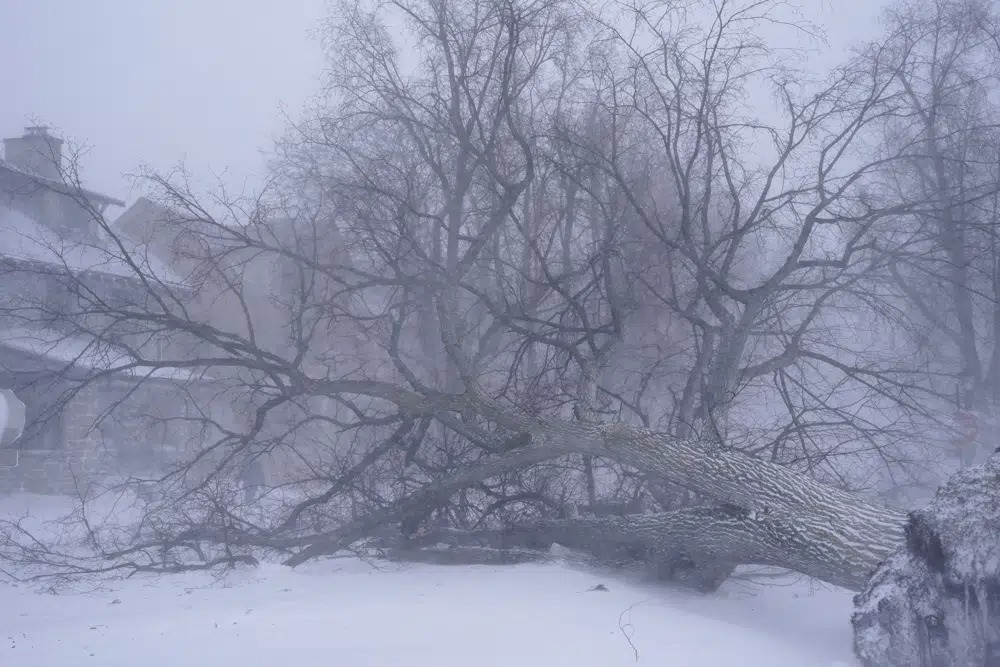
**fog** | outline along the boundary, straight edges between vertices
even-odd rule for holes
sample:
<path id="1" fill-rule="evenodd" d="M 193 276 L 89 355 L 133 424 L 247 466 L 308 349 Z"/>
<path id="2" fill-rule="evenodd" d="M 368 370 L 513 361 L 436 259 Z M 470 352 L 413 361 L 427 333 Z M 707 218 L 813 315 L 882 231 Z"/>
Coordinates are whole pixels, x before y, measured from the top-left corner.
<path id="1" fill-rule="evenodd" d="M 0 56 L 7 65 L 0 72 L 0 135 L 17 136 L 24 125 L 49 124 L 65 137 L 91 147 L 83 163 L 86 181 L 95 189 L 117 197 L 129 198 L 128 183 L 122 179 L 142 162 L 163 169 L 182 159 L 205 178 L 224 172 L 230 185 L 262 174 L 264 162 L 260 155 L 285 128 L 285 112 L 296 118 L 307 99 L 317 92 L 323 67 L 322 49 L 314 33 L 324 15 L 324 0 L 299 0 L 289 3 L 272 0 L 189 0 L 142 2 L 127 0 L 46 0 L 42 2 L 12 0 L 0 3 Z"/>
<path id="2" fill-rule="evenodd" d="M 622 665 L 643 662 L 711 667 L 1000 665 L 1000 193 L 1000 4 L 989 0 L 184 0 L 0 1 L 0 605 L 14 664 L 179 665 L 223 664 L 448 665 Z"/>
<path id="3" fill-rule="evenodd" d="M 0 58 L 9 65 L 0 70 L 0 135 L 16 137 L 23 125 L 49 124 L 63 136 L 90 148 L 82 163 L 86 182 L 96 190 L 128 200 L 134 196 L 125 177 L 144 163 L 164 170 L 181 160 L 207 183 L 219 176 L 232 187 L 259 183 L 274 139 L 283 133 L 289 119 L 299 119 L 303 106 L 318 93 L 327 66 L 317 31 L 328 14 L 326 0 L 169 0 L 138 2 L 131 0 L 9 0 L 0 4 Z M 819 73 L 844 56 L 851 46 L 875 33 L 884 0 L 805 0 L 802 13 L 825 31 L 825 43 L 817 43 L 808 63 Z"/>

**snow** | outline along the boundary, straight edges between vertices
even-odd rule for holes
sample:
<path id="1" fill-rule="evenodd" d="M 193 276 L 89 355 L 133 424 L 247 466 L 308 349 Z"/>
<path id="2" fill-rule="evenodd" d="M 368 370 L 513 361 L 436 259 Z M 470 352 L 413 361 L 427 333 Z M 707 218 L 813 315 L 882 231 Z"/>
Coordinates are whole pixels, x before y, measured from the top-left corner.
<path id="1" fill-rule="evenodd" d="M 352 560 L 324 562 L 295 572 L 276 564 L 264 564 L 257 571 L 216 583 L 207 575 L 179 575 L 162 579 L 131 580 L 114 590 L 89 594 L 52 596 L 23 587 L 0 589 L 0 626 L 10 645 L 4 647 L 13 664 L 31 667 L 92 662 L 98 665 L 159 667 L 208 664 L 252 666 L 277 664 L 391 667 L 402 664 L 418 666 L 564 665 L 612 667 L 638 663 L 724 667 L 798 667 L 849 664 L 849 598 L 828 593 L 796 598 L 792 589 L 767 589 L 744 595 L 732 589 L 710 600 L 614 580 L 552 564 L 499 567 L 372 566 Z M 587 591 L 602 582 L 609 591 Z"/>
<path id="2" fill-rule="evenodd" d="M 499 567 L 370 564 L 351 558 L 314 562 L 293 570 L 272 562 L 217 578 L 202 572 L 156 578 L 137 576 L 90 592 L 84 584 L 77 593 L 55 595 L 28 584 L 0 584 L 0 663 L 28 667 L 89 664 L 105 667 L 178 667 L 208 665 L 272 666 L 411 667 L 487 667 L 671 665 L 690 667 L 845 667 L 851 664 L 850 593 L 813 587 L 806 581 L 771 587 L 732 581 L 718 594 L 702 596 L 615 575 L 550 563 Z M 34 510 L 50 501 L 34 498 Z M 589 590 L 602 583 L 608 591 Z"/>
<path id="3" fill-rule="evenodd" d="M 11 207 L 0 205 L 0 247 L 3 255 L 40 262 L 80 272 L 91 271 L 133 278 L 138 278 L 135 269 L 125 261 L 120 250 L 105 233 L 99 239 L 86 242 L 66 240 L 56 231 Z M 166 283 L 182 284 L 182 280 L 171 271 L 168 266 L 149 256 L 141 245 L 131 245 L 125 249 L 143 272 Z"/>
<path id="4" fill-rule="evenodd" d="M 104 368 L 127 363 L 129 359 L 126 353 L 112 346 L 104 344 L 89 336 L 66 334 L 50 329 L 38 327 L 27 328 L 7 327 L 0 334 L 0 345 L 50 359 L 87 368 Z"/>
<path id="5" fill-rule="evenodd" d="M 116 370 L 127 375 L 139 377 L 151 377 L 178 380 L 188 380 L 206 376 L 183 369 L 137 367 L 123 368 L 137 362 L 135 358 L 125 349 L 98 340 L 92 336 L 84 334 L 66 334 L 43 327 L 8 327 L 0 331 L 0 346 L 5 347 L 81 368 L 96 370 Z"/>

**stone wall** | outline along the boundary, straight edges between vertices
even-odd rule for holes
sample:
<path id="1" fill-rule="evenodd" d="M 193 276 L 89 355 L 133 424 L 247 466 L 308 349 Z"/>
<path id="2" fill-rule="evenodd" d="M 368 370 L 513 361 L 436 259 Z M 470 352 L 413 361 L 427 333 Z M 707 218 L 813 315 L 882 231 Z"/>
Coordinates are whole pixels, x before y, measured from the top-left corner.
<path id="1" fill-rule="evenodd" d="M 48 494 L 75 494 L 85 490 L 90 483 L 135 475 L 148 475 L 191 456 L 203 442 L 209 442 L 218 435 L 200 421 L 200 409 L 209 408 L 221 423 L 232 425 L 233 417 L 219 401 L 215 388 L 205 382 L 181 382 L 172 380 L 118 378 L 97 381 L 84 387 L 62 406 L 59 428 L 62 432 L 62 447 L 46 449 L 23 448 L 19 453 L 7 450 L 0 459 L 0 493 L 26 492 Z"/>

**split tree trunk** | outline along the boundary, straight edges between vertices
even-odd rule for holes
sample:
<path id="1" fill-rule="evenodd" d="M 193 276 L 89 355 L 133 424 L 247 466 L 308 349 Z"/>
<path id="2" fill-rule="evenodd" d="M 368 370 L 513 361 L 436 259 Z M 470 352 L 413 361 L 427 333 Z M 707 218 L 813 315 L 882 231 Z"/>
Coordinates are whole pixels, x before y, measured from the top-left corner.
<path id="1" fill-rule="evenodd" d="M 906 547 L 881 564 L 855 602 L 857 611 L 852 618 L 857 655 L 867 667 L 1000 667 L 1000 454 L 996 454 L 986 464 L 961 471 L 941 487 L 931 505 L 912 514 L 906 529 Z"/>

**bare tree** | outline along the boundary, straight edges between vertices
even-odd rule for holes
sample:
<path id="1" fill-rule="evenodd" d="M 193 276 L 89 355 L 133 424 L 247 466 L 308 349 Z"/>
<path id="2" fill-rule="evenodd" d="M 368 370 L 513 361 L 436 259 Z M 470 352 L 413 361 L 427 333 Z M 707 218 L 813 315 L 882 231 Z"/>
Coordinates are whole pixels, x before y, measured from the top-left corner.
<path id="1" fill-rule="evenodd" d="M 379 532 L 405 540 L 444 526 L 467 532 L 533 522 L 637 543 L 671 576 L 686 568 L 700 588 L 713 589 L 740 563 L 779 565 L 857 590 L 879 562 L 902 545 L 904 514 L 857 495 L 924 461 L 903 445 L 934 387 L 878 332 L 901 318 L 887 287 L 913 235 L 890 233 L 898 222 L 929 211 L 936 195 L 885 188 L 885 175 L 912 162 L 920 142 L 910 138 L 871 149 L 884 132 L 913 116 L 897 52 L 878 43 L 820 81 L 808 81 L 768 48 L 762 32 L 786 20 L 782 3 L 717 0 L 706 18 L 670 5 L 624 5 L 619 16 L 595 16 L 570 1 L 417 0 L 341 6 L 328 27 L 334 68 L 314 116 L 289 133 L 271 185 L 254 197 L 197 198 L 182 173 L 145 176 L 156 201 L 133 219 L 112 223 L 92 210 L 104 255 L 122 263 L 140 290 L 122 299 L 88 287 L 89 273 L 50 267 L 70 296 L 56 307 L 44 299 L 7 315 L 49 321 L 112 350 L 82 378 L 63 377 L 82 388 L 110 376 L 188 372 L 226 398 L 246 419 L 222 419 L 210 408 L 187 418 L 204 430 L 153 479 L 137 519 L 126 526 L 85 522 L 88 556 L 38 547 L 12 525 L 6 556 L 76 571 L 206 567 L 277 551 L 292 565 L 348 548 Z M 620 503 L 636 508 L 648 485 L 662 511 L 637 517 L 558 518 L 572 504 Z M 773 90 L 779 118 L 755 116 L 745 102 L 751 89 Z M 240 495 L 239 478 L 264 459 L 272 471 L 258 493 Z M 107 493 L 132 492 L 135 479 Z"/>
<path id="2" fill-rule="evenodd" d="M 886 126 L 886 142 L 893 147 L 903 143 L 913 146 L 909 159 L 895 163 L 887 170 L 886 185 L 897 196 L 927 202 L 926 206 L 902 219 L 895 233 L 909 236 L 890 264 L 896 287 L 913 328 L 912 345 L 927 361 L 942 413 L 950 402 L 960 418 L 987 423 L 993 413 L 996 393 L 996 241 L 994 229 L 997 189 L 997 125 L 993 119 L 996 109 L 990 98 L 997 81 L 996 56 L 996 12 L 987 3 L 963 2 L 903 3 L 888 14 L 889 34 L 886 49 L 895 60 L 895 84 L 909 113 Z M 975 433 L 952 434 L 959 458 L 967 464 L 979 458 Z M 969 426 L 950 424 L 953 429 L 968 432 Z"/>

